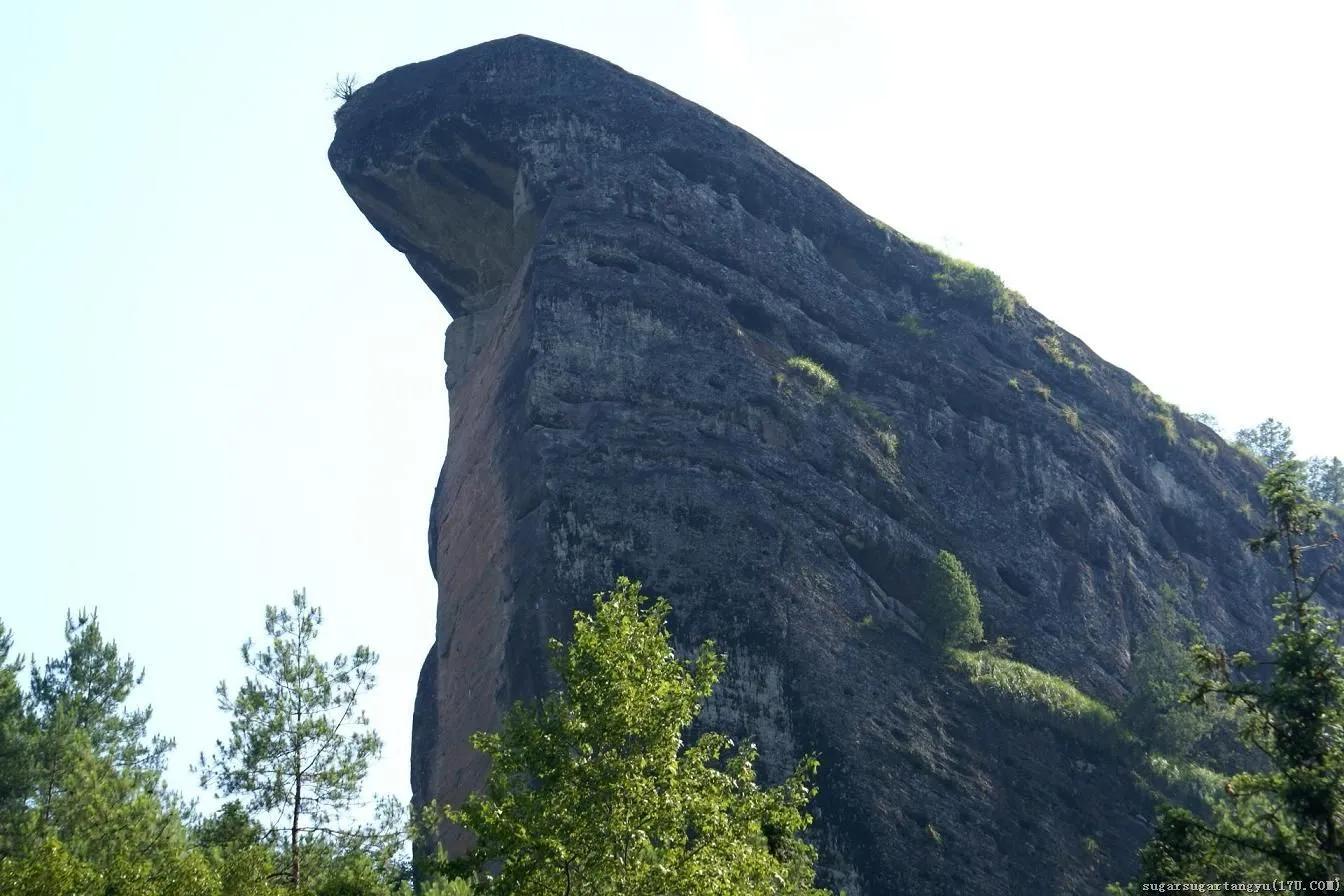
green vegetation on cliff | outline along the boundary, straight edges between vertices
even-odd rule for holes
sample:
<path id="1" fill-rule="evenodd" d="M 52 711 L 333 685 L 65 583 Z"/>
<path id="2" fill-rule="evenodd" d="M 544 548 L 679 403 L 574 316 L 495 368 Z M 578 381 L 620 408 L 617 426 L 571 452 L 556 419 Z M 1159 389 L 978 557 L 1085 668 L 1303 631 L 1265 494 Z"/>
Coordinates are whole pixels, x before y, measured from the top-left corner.
<path id="1" fill-rule="evenodd" d="M 895 458 L 899 452 L 900 438 L 896 433 L 893 421 L 870 403 L 859 397 L 845 392 L 841 387 L 838 379 L 818 362 L 805 356 L 793 356 L 784 363 L 786 371 L 803 382 L 811 393 L 822 399 L 835 399 L 855 421 L 869 429 L 885 455 L 890 458 Z M 783 386 L 787 381 L 784 373 L 777 373 L 775 379 L 776 385 Z"/>
<path id="2" fill-rule="evenodd" d="M 936 557 L 928 582 L 925 614 L 928 631 L 935 643 L 949 647 L 959 647 L 982 642 L 984 638 L 979 595 L 973 580 L 953 553 L 943 550 Z"/>
<path id="3" fill-rule="evenodd" d="M 1126 737 L 1114 711 L 1099 701 L 1085 694 L 1069 682 L 1027 664 L 988 652 L 954 649 L 948 652 L 953 666 L 967 675 L 970 681 L 998 699 L 1026 722 L 1063 726 L 1082 741 L 1111 747 Z"/>
<path id="4" fill-rule="evenodd" d="M 813 390 L 822 395 L 828 395 L 837 391 L 839 387 L 838 380 L 820 364 L 813 359 L 803 356 L 793 356 L 786 361 L 787 368 L 801 375 Z"/>
<path id="5" fill-rule="evenodd" d="M 1091 367 L 1084 363 L 1076 361 L 1065 348 L 1058 333 L 1052 333 L 1047 336 L 1039 338 L 1035 341 L 1051 360 L 1056 364 L 1068 370 L 1087 375 L 1091 373 Z"/>
<path id="6" fill-rule="evenodd" d="M 1023 300 L 1020 294 L 1006 287 L 1000 277 L 992 271 L 930 249 L 938 257 L 942 268 L 933 275 L 934 283 L 942 294 L 953 300 L 990 311 L 997 319 L 1009 319 L 1015 315 L 1017 307 Z"/>
<path id="7" fill-rule="evenodd" d="M 1169 443 L 1175 443 L 1179 435 L 1175 417 L 1177 410 L 1174 406 L 1153 392 L 1140 382 L 1136 380 L 1131 383 L 1131 389 L 1134 395 L 1150 408 L 1147 413 L 1147 418 L 1158 426 Z"/>

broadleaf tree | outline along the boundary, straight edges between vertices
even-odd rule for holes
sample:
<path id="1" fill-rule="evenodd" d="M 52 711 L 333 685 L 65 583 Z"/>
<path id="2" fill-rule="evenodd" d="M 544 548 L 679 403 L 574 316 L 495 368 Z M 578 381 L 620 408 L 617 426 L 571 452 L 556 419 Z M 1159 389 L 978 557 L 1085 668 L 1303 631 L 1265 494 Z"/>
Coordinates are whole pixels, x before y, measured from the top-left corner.
<path id="1" fill-rule="evenodd" d="M 493 762 L 484 790 L 448 812 L 448 818 L 475 833 L 478 843 L 466 867 L 475 869 L 477 893 L 499 896 L 546 893 L 594 896 L 720 896 L 797 896 L 823 893 L 813 887 L 815 850 L 799 836 L 812 821 L 805 808 L 815 793 L 816 758 L 807 757 L 776 787 L 761 787 L 756 776 L 757 749 L 711 730 L 687 745 L 687 734 L 726 664 L 707 641 L 690 660 L 677 658 L 667 628 L 668 604 L 660 599 L 647 606 L 638 583 L 621 577 L 613 591 L 596 596 L 593 613 L 576 612 L 573 637 L 567 644 L 551 641 L 552 663 L 562 687 L 536 703 L 514 705 L 497 733 L 477 733 L 472 742 Z"/>
<path id="2" fill-rule="evenodd" d="M 252 818 L 239 800 L 230 800 L 221 806 L 211 815 L 198 820 L 191 832 L 193 844 L 203 852 L 219 877 L 223 896 L 278 896 L 282 891 L 277 885 L 280 878 L 275 869 L 279 857 L 274 847 L 275 837 Z"/>
<path id="3" fill-rule="evenodd" d="M 274 827 L 288 836 L 289 886 L 299 890 L 303 881 L 302 846 L 306 837 L 321 840 L 368 837 L 368 829 L 349 824 L 350 811 L 359 802 L 369 763 L 381 752 L 381 741 L 359 706 L 360 698 L 374 686 L 377 657 L 366 645 L 325 660 L 316 652 L 322 610 L 309 604 L 305 591 L 294 591 L 290 609 L 268 606 L 265 613 L 266 644 L 259 648 L 249 639 L 242 647 L 242 659 L 252 673 L 234 693 L 222 681 L 217 690 L 220 708 L 231 715 L 229 738 L 217 742 L 213 757 L 200 756 L 202 784 L 213 784 L 219 795 L 242 798 L 248 811 L 284 821 Z"/>

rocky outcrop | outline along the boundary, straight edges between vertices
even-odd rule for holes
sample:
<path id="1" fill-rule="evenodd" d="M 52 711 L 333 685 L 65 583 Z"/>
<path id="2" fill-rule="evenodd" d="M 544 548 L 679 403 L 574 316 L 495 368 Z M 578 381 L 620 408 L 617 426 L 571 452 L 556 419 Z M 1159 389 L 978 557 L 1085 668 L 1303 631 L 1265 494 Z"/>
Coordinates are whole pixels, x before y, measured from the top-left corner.
<path id="1" fill-rule="evenodd" d="M 938 549 L 954 550 L 980 585 L 988 634 L 1012 638 L 1019 656 L 1112 704 L 1124 698 L 1131 649 L 1168 585 L 1210 636 L 1240 644 L 1264 637 L 1274 570 L 1242 548 L 1259 510 L 1256 466 L 1025 305 L 995 309 L 987 292 L 941 276 L 947 260 L 873 220 L 817 179 L 738 128 L 666 90 L 584 53 L 521 35 L 391 71 L 357 92 L 338 113 L 330 160 L 350 196 L 386 240 L 403 253 L 452 316 L 444 349 L 452 428 L 432 507 L 429 552 L 439 587 L 438 619 L 417 695 L 412 768 L 415 800 L 456 800 L 481 783 L 486 768 L 467 737 L 496 723 L 503 707 L 549 688 L 545 640 L 566 635 L 572 612 L 625 573 L 671 599 L 679 642 L 715 639 L 731 660 L 707 721 L 759 744 L 770 775 L 810 750 L 823 759 L 816 827 L 825 881 L 858 894 L 934 892 L 943 884 L 968 893 L 1092 892 L 1126 871 L 1152 803 L 1130 767 L 1062 727 L 1027 723 L 949 666 L 922 639 L 920 579 Z M 788 364 L 792 356 L 812 357 L 839 380 L 831 393 Z"/>

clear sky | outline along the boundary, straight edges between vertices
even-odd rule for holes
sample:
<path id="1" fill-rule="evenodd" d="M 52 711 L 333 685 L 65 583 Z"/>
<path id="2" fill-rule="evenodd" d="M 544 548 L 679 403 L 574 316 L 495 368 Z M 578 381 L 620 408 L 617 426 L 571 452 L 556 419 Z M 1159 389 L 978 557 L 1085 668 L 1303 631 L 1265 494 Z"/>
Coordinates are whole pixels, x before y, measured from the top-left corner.
<path id="1" fill-rule="evenodd" d="M 387 745 L 373 788 L 407 796 L 410 716 L 418 667 L 431 639 L 435 589 L 426 564 L 426 514 L 448 427 L 440 357 L 446 313 L 348 200 L 325 160 L 335 104 L 326 93 L 338 72 L 369 78 L 391 67 L 522 31 L 598 53 L 737 122 L 834 186 L 860 207 L 912 237 L 993 268 L 1047 315 L 1186 410 L 1213 412 L 1231 429 L 1273 415 L 1292 424 L 1303 454 L 1344 454 L 1338 351 L 1344 301 L 1337 263 L 1344 236 L 1343 14 L 1338 3 L 809 3 L 700 0 L 662 4 L 575 2 L 57 2 L 15 5 L 0 32 L 0 72 L 6 85 L 0 170 L 0 613 L 28 653 L 57 653 L 66 607 L 99 607 L 106 631 L 148 669 L 141 696 L 155 706 L 158 727 L 178 738 L 171 780 L 189 786 L 188 761 L 226 731 L 212 694 L 218 679 L 239 680 L 238 645 L 261 630 L 262 610 L 302 586 L 326 612 L 325 641 L 332 651 L 367 642 L 382 655 L 381 682 L 368 708 Z"/>

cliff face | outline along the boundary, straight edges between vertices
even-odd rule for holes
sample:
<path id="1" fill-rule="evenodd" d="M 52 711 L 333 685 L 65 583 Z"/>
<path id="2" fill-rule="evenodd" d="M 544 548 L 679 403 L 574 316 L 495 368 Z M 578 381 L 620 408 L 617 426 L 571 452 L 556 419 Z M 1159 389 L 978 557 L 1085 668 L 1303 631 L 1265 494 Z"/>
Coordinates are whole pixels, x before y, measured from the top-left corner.
<path id="1" fill-rule="evenodd" d="M 1211 638 L 1262 644 L 1274 571 L 1243 548 L 1260 508 L 1253 465 L 1025 305 L 996 313 L 984 294 L 938 277 L 945 260 L 876 222 L 801 168 L 708 111 L 588 54 L 518 36 L 395 70 L 362 89 L 340 110 L 330 159 L 346 190 L 377 230 L 406 257 L 452 316 L 445 347 L 452 430 L 433 501 L 428 548 L 439 587 L 438 618 L 416 705 L 412 780 L 416 800 L 456 801 L 482 782 L 486 768 L 466 738 L 495 724 L 504 706 L 548 688 L 545 639 L 566 636 L 571 612 L 625 573 L 674 603 L 674 633 L 686 646 L 713 637 L 731 660 L 707 722 L 758 743 L 775 771 L 811 750 L 823 758 L 816 820 L 825 880 L 857 894 L 925 892 L 937 881 L 971 893 L 1090 891 L 1125 872 L 1152 803 L 1130 769 L 1061 727 L 1027 723 L 928 649 L 920 622 L 923 572 L 938 549 L 954 550 L 980 585 L 987 633 L 1012 638 L 1018 656 L 1113 704 L 1123 698 L 1131 650 L 1169 584 Z M 786 361 L 802 354 L 835 375 L 840 389 L 826 395 Z"/>

